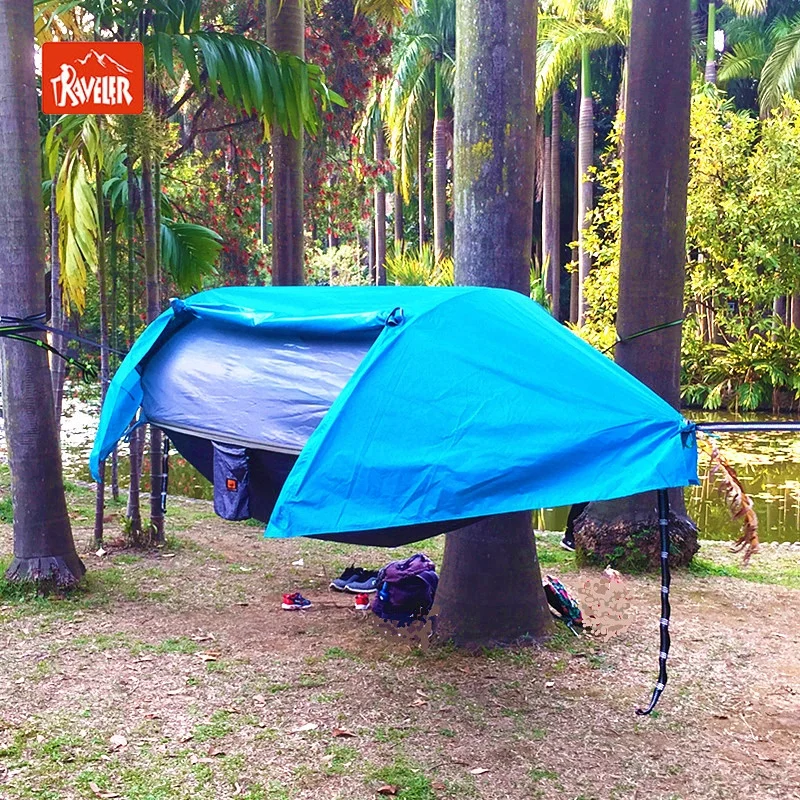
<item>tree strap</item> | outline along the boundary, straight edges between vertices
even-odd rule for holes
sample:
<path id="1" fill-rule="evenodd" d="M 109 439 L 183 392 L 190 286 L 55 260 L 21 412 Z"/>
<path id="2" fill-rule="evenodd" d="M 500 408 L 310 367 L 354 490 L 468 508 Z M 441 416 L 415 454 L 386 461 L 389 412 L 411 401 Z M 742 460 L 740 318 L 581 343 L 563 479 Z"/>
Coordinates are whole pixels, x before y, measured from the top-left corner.
<path id="1" fill-rule="evenodd" d="M 616 332 L 615 341 L 612 345 L 600 351 L 603 355 L 617 345 L 617 344 L 627 342 L 648 334 L 676 326 L 682 325 L 684 320 L 681 318 L 670 322 L 657 325 L 644 329 L 624 337 L 620 337 L 618 332 Z"/>

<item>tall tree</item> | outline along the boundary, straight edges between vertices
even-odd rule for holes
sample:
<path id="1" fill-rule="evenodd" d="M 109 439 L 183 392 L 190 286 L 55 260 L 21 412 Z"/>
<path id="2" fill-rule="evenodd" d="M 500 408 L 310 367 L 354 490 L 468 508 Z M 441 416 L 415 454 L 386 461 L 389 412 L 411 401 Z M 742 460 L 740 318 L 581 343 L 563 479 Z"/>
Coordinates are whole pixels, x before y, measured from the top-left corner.
<path id="1" fill-rule="evenodd" d="M 457 7 L 457 39 L 455 114 L 455 277 L 459 284 L 505 287 L 529 295 L 533 210 L 535 49 L 529 45 L 536 39 L 537 7 L 535 0 L 460 0 Z M 462 645 L 484 645 L 495 642 L 512 642 L 524 636 L 540 636 L 546 632 L 551 619 L 543 593 L 530 512 L 521 512 L 494 517 L 447 535 L 441 579 L 437 592 L 439 628 L 443 637 Z"/>
<path id="2" fill-rule="evenodd" d="M 394 50 L 396 66 L 390 96 L 388 120 L 391 137 L 391 156 L 399 168 L 403 190 L 407 200 L 413 172 L 416 168 L 421 193 L 423 186 L 427 139 L 423 130 L 433 110 L 433 232 L 434 248 L 437 258 L 444 256 L 446 228 L 447 149 L 450 107 L 452 103 L 453 60 L 455 48 L 455 0 L 414 0 L 412 13 L 408 15 L 398 35 Z M 420 198 L 420 223 L 422 228 L 424 215 Z"/>
<path id="3" fill-rule="evenodd" d="M 704 76 L 705 82 L 716 85 L 717 81 L 717 65 L 716 44 L 717 0 L 709 0 L 707 7 L 706 60 Z M 766 12 L 768 0 L 725 0 L 726 4 L 737 14 L 741 16 L 753 16 L 762 14 Z"/>
<path id="4" fill-rule="evenodd" d="M 43 585 L 74 586 L 86 571 L 75 549 L 65 500 L 51 382 L 46 351 L 28 343 L 0 338 L 4 417 L 11 473 L 14 520 L 14 558 L 5 575 L 11 581 L 34 581 Z M 4 164 L 0 177 L 0 315 L 22 317 L 39 314 L 45 309 L 44 262 L 42 247 L 43 214 L 41 199 L 41 171 L 33 46 L 33 3 L 20 0 L 0 0 L 0 163 Z"/>
<path id="5" fill-rule="evenodd" d="M 272 277 L 273 285 L 299 285 L 304 283 L 303 186 L 303 136 L 302 129 L 286 131 L 276 128 L 272 140 L 273 176 L 272 211 Z M 288 53 L 303 59 L 304 55 L 305 28 L 304 19 L 305 9 L 304 0 L 268 0 L 268 43 L 272 49 L 280 53 Z"/>
<path id="6" fill-rule="evenodd" d="M 624 138 L 625 162 L 617 327 L 620 340 L 616 348 L 616 361 L 678 409 L 680 400 L 680 326 L 672 325 L 626 342 L 626 336 L 682 319 L 685 269 L 685 237 L 689 155 L 691 28 L 688 0 L 637 0 L 633 7 Z M 575 531 L 578 555 L 606 565 L 611 558 L 619 567 L 656 567 L 660 558 L 655 492 L 614 501 L 590 504 L 578 520 Z M 672 527 L 675 563 L 686 564 L 697 550 L 697 529 L 686 515 L 680 489 L 673 492 Z"/>

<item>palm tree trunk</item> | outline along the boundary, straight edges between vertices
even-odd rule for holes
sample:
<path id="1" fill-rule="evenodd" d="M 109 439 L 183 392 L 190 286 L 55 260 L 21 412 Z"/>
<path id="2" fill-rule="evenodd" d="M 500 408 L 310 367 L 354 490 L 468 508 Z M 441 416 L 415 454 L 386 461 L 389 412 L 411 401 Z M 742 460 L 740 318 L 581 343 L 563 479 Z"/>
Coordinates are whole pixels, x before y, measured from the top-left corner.
<path id="1" fill-rule="evenodd" d="M 386 205 L 386 192 L 382 184 L 378 184 L 375 191 L 374 203 L 375 213 L 375 239 L 376 285 L 382 285 L 386 284 Z M 382 120 L 379 120 L 378 128 L 375 135 L 374 152 L 376 161 L 382 163 L 385 159 L 385 137 Z"/>
<path id="2" fill-rule="evenodd" d="M 304 194 L 303 173 L 303 135 L 301 130 L 297 138 L 276 128 L 272 138 L 273 176 L 272 217 L 273 250 L 272 255 L 272 285 L 300 285 L 304 283 L 304 245 L 303 222 Z M 274 50 L 304 57 L 304 0 L 269 0 L 268 43 Z"/>
<path id="3" fill-rule="evenodd" d="M 581 93 L 578 140 L 578 262 L 579 266 L 578 325 L 582 326 L 586 322 L 587 305 L 585 297 L 585 287 L 591 267 L 591 259 L 585 247 L 585 234 L 588 223 L 588 216 L 592 207 L 592 186 L 590 171 L 593 161 L 593 142 L 594 136 L 593 121 L 593 104 L 591 94 L 590 56 L 588 47 L 584 46 L 582 50 Z"/>
<path id="4" fill-rule="evenodd" d="M 773 313 L 782 323 L 786 324 L 787 318 L 787 299 L 786 295 L 776 296 L 773 302 Z"/>
<path id="5" fill-rule="evenodd" d="M 418 166 L 417 170 L 418 178 L 418 211 L 419 243 L 420 247 L 427 241 L 428 237 L 425 214 L 425 179 L 427 156 L 427 138 L 424 133 L 424 125 L 420 123 L 418 138 Z"/>
<path id="6" fill-rule="evenodd" d="M 394 227 L 394 236 L 395 252 L 399 252 L 402 246 L 404 238 L 404 227 L 403 200 L 400 188 L 397 182 L 396 173 L 395 174 L 395 183 L 393 195 Z"/>
<path id="7" fill-rule="evenodd" d="M 561 239 L 560 224 L 561 190 L 560 140 L 561 120 L 561 105 L 559 92 L 557 88 L 552 94 L 551 155 L 550 167 L 551 183 L 551 210 L 550 214 L 551 228 L 549 236 L 550 252 L 550 269 L 552 276 L 552 290 L 553 316 L 560 321 L 561 317 L 560 309 L 561 303 Z"/>
<path id="8" fill-rule="evenodd" d="M 552 226 L 551 173 L 552 165 L 551 148 L 552 144 L 551 131 L 551 119 L 549 102 L 543 111 L 542 124 L 544 131 L 542 168 L 541 237 L 541 260 L 542 268 L 547 270 L 547 275 L 545 289 L 552 302 L 552 289 L 553 281 L 550 260 L 551 256 L 550 237 Z"/>
<path id="9" fill-rule="evenodd" d="M 264 143 L 260 149 L 260 239 L 261 243 L 266 245 L 269 240 L 269 204 L 268 200 L 269 186 L 269 155 L 270 147 L 268 143 Z"/>
<path id="10" fill-rule="evenodd" d="M 683 314 L 683 292 L 685 273 L 685 231 L 689 162 L 688 153 L 690 98 L 690 52 L 691 30 L 688 4 L 683 0 L 638 0 L 633 5 L 627 116 L 624 133 L 626 162 L 622 188 L 625 201 L 623 209 L 617 326 L 622 341 L 616 345 L 616 361 L 676 408 L 680 407 L 680 327 L 672 326 L 626 342 L 625 337 L 648 328 L 680 319 Z M 661 563 L 655 492 L 609 502 L 590 504 L 575 524 L 575 539 L 579 559 L 623 568 L 655 568 Z M 686 565 L 698 549 L 696 528 L 685 512 L 682 490 L 671 491 L 672 554 L 675 565 Z"/>
<path id="11" fill-rule="evenodd" d="M 142 157 L 142 201 L 144 221 L 144 243 L 147 307 L 147 321 L 151 322 L 160 314 L 160 286 L 157 237 L 161 232 L 157 231 L 156 200 L 153 188 L 153 168 L 151 157 L 148 153 Z M 164 540 L 163 515 L 161 511 L 160 498 L 162 471 L 162 435 L 160 429 L 150 426 L 151 493 L 150 502 L 151 510 L 150 514 L 151 536 L 156 543 Z"/>
<path id="12" fill-rule="evenodd" d="M 51 277 L 51 323 L 54 328 L 63 330 L 66 322 L 63 306 L 63 299 L 61 285 L 61 269 L 59 243 L 60 221 L 56 206 L 56 181 L 54 177 L 51 188 L 50 215 L 51 222 L 50 255 Z M 52 355 L 50 362 L 51 378 L 54 403 L 54 411 L 57 433 L 60 433 L 63 402 L 64 385 L 66 373 L 66 362 L 61 358 Z M 57 350 L 62 351 L 66 343 L 64 337 L 59 334 L 52 334 L 52 344 Z"/>
<path id="13" fill-rule="evenodd" d="M 791 296 L 790 324 L 792 328 L 800 328 L 800 294 L 796 293 Z"/>
<path id="14" fill-rule="evenodd" d="M 535 110 L 535 48 L 537 17 L 536 4 L 526 0 L 463 0 L 457 4 L 457 43 L 455 87 L 455 277 L 458 284 L 498 286 L 529 294 L 533 217 Z M 494 517 L 447 535 L 441 577 L 436 598 L 438 627 L 443 639 L 466 645 L 512 642 L 525 635 L 537 637 L 546 633 L 551 623 L 543 591 L 530 511 Z"/>
<path id="15" fill-rule="evenodd" d="M 444 101 L 441 80 L 441 61 L 435 61 L 435 110 L 433 140 L 433 207 L 434 229 L 434 251 L 437 260 L 441 259 L 445 252 L 446 226 L 446 185 L 447 177 L 446 170 L 447 148 L 447 124 L 444 118 Z"/>
<path id="16" fill-rule="evenodd" d="M 115 350 L 119 351 L 119 334 L 118 311 L 119 303 L 118 288 L 119 284 L 118 277 L 119 270 L 118 251 L 118 234 L 117 223 L 112 219 L 110 235 L 110 253 L 109 264 L 111 273 L 110 322 L 110 332 L 109 343 Z M 119 501 L 119 447 L 115 444 L 111 458 L 111 490 L 112 498 L 115 502 Z M 112 355 L 109 351 L 109 374 Z M 110 373 L 107 377 L 106 385 L 110 377 Z"/>
<path id="17" fill-rule="evenodd" d="M 716 85 L 717 81 L 717 69 L 715 45 L 714 41 L 716 28 L 716 0 L 711 0 L 708 4 L 707 50 L 705 70 L 704 78 L 707 83 Z"/>
<path id="18" fill-rule="evenodd" d="M 99 302 L 100 356 L 101 406 L 105 399 L 109 378 L 107 267 L 105 260 L 105 247 L 104 236 L 105 222 L 103 188 L 103 176 L 100 166 L 95 164 L 95 198 L 98 216 L 97 271 Z M 96 485 L 96 496 L 94 530 L 94 545 L 98 548 L 102 546 L 105 505 L 105 461 L 101 461 L 99 469 L 100 478 Z"/>
<path id="19" fill-rule="evenodd" d="M 27 343 L 0 338 L 0 373 L 13 507 L 14 557 L 6 572 L 7 581 L 33 581 L 44 588 L 55 585 L 65 587 L 75 585 L 86 571 L 74 546 L 64 493 L 60 451 L 54 411 L 52 383 L 46 350 Z M 0 165 L 0 244 L 0 314 L 21 317 L 42 313 L 45 305 L 44 277 L 45 269 L 42 247 L 43 213 L 41 199 L 41 174 L 33 43 L 33 3 L 29 2 L 0 2 Z"/>
<path id="20" fill-rule="evenodd" d="M 135 211 L 137 203 L 136 184 L 132 161 L 129 156 L 127 163 L 127 177 L 128 199 L 126 215 L 127 277 L 127 313 L 128 319 L 127 342 L 128 350 L 132 346 L 135 336 L 135 266 L 134 238 L 135 228 Z M 140 502 L 140 493 L 143 451 L 143 431 L 139 429 L 131 434 L 129 442 L 130 466 L 129 488 L 126 515 L 128 522 L 128 530 L 131 541 L 138 543 L 141 539 L 142 533 Z"/>

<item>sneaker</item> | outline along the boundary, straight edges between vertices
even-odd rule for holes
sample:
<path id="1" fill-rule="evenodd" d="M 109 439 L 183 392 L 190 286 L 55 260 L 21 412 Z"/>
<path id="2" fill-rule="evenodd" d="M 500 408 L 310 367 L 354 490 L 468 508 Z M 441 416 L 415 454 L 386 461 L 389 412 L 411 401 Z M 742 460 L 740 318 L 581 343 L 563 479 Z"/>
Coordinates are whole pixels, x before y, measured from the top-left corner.
<path id="1" fill-rule="evenodd" d="M 351 565 L 349 568 L 345 569 L 341 575 L 330 583 L 330 588 L 339 591 L 345 591 L 345 587 L 348 581 L 358 578 L 363 571 L 362 569 Z"/>
<path id="2" fill-rule="evenodd" d="M 366 594 L 357 594 L 355 598 L 355 610 L 368 610 L 370 603 L 369 596 Z"/>
<path id="3" fill-rule="evenodd" d="M 377 591 L 377 572 L 367 572 L 365 571 L 359 579 L 349 581 L 345 586 L 344 591 L 354 594 L 373 593 Z"/>
<path id="4" fill-rule="evenodd" d="M 567 537 L 563 537 L 560 543 L 561 548 L 567 551 L 571 552 L 575 552 L 574 540 L 569 540 Z"/>
<path id="5" fill-rule="evenodd" d="M 291 594 L 286 594 L 282 595 L 282 610 L 302 610 L 311 607 L 312 603 L 301 595 L 299 592 Z"/>

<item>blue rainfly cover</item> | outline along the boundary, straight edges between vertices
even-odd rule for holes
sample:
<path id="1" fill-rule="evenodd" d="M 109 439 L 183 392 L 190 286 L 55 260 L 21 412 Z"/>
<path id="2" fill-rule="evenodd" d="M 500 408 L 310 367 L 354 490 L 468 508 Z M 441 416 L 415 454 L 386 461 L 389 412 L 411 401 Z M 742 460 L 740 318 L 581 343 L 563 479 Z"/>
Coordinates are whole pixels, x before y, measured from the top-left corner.
<path id="1" fill-rule="evenodd" d="M 109 388 L 91 458 L 93 475 L 142 405 L 141 362 L 150 350 L 178 331 L 188 315 L 231 325 L 326 337 L 373 331 L 377 339 L 307 442 L 284 485 L 267 529 L 267 536 L 293 536 L 356 532 L 614 498 L 654 489 L 697 483 L 697 455 L 693 426 L 651 390 L 570 332 L 527 297 L 501 289 L 405 287 L 284 287 L 217 289 L 178 302 L 148 327 L 120 367 Z M 181 335 L 192 335 L 191 325 Z"/>

